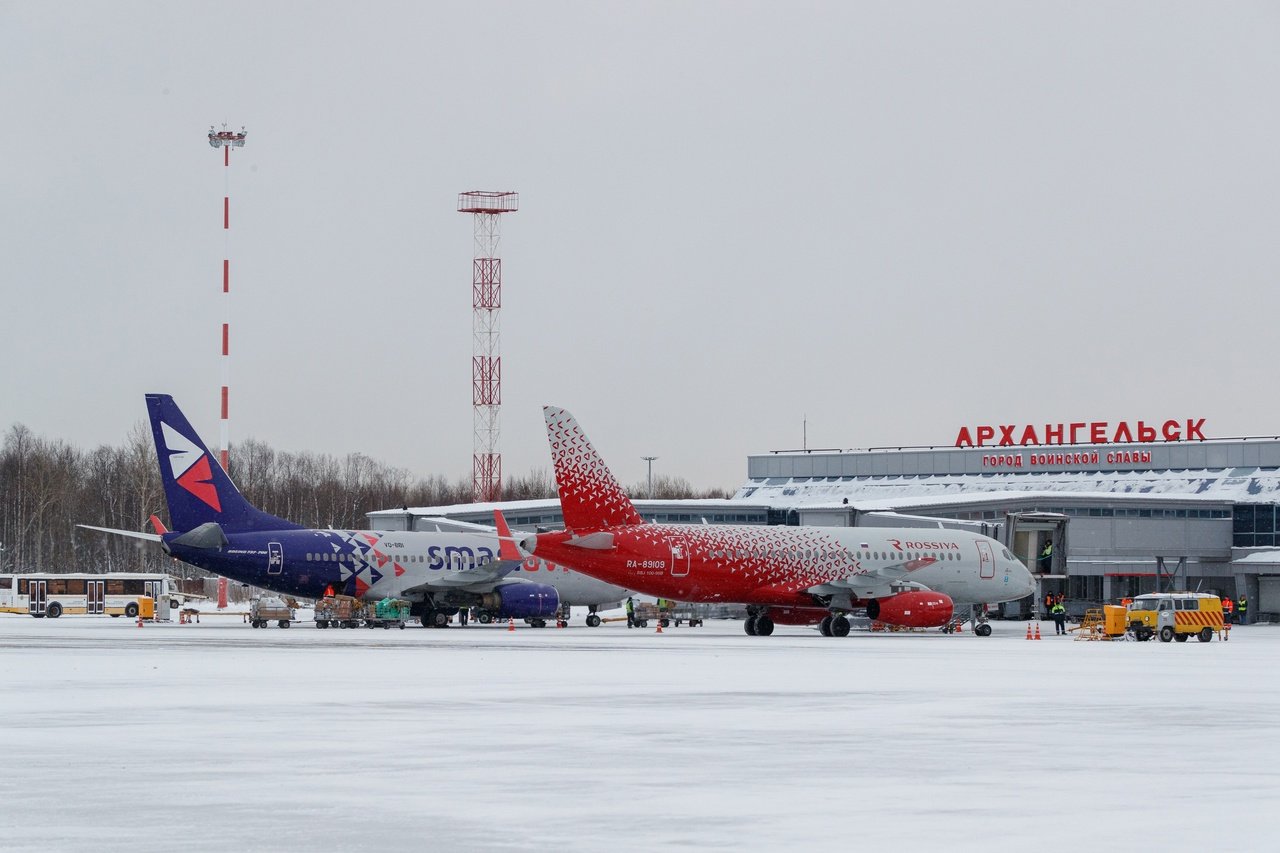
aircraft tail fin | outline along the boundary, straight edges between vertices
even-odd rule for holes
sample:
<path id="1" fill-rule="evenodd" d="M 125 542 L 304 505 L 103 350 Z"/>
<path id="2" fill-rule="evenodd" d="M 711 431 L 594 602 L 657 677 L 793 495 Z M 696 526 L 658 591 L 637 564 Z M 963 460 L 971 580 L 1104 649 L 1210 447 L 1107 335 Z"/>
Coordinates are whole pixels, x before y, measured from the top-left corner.
<path id="1" fill-rule="evenodd" d="M 211 522 L 229 533 L 252 531 L 300 529 L 298 525 L 263 512 L 250 504 L 241 494 L 198 436 L 170 395 L 150 394 L 145 397 L 171 522 L 175 532 L 186 532 Z"/>
<path id="2" fill-rule="evenodd" d="M 544 411 L 556 480 L 566 528 L 573 531 L 594 530 L 617 526 L 644 524 L 643 520 L 572 415 L 561 407 L 545 406 Z"/>

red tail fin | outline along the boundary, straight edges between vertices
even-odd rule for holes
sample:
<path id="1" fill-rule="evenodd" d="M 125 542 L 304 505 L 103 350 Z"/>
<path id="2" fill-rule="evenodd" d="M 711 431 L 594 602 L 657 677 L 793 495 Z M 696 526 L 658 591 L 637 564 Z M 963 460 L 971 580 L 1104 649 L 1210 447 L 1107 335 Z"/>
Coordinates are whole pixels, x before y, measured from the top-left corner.
<path id="1" fill-rule="evenodd" d="M 149 520 L 157 534 L 163 534 L 168 532 L 164 525 L 155 514 L 151 514 Z"/>
<path id="2" fill-rule="evenodd" d="M 643 520 L 569 411 L 557 407 L 545 406 L 544 411 L 556 480 L 566 528 L 573 531 L 596 530 L 609 527 L 644 524 Z"/>

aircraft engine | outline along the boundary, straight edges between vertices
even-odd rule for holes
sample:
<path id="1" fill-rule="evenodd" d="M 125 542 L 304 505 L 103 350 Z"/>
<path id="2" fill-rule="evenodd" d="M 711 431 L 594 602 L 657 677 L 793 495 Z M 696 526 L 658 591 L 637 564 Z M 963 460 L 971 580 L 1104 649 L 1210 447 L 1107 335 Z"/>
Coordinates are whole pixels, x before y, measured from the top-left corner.
<path id="1" fill-rule="evenodd" d="M 554 587 L 545 584 L 527 583 L 511 583 L 500 586 L 492 592 L 483 595 L 482 602 L 484 609 L 491 611 L 501 618 L 547 618 L 555 616 L 560 604 L 558 592 Z"/>
<path id="2" fill-rule="evenodd" d="M 867 614 L 869 618 L 889 624 L 907 627 L 940 627 L 948 623 L 952 616 L 954 608 L 953 600 L 945 593 L 923 590 L 915 590 L 894 595 L 887 598 L 870 600 L 867 605 Z"/>

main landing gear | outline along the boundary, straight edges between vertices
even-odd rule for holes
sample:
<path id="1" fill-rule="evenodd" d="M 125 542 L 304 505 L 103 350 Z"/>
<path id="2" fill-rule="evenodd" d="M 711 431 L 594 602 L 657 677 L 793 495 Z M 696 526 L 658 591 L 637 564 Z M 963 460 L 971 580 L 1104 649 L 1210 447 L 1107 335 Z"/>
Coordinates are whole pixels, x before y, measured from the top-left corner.
<path id="1" fill-rule="evenodd" d="M 823 618 L 819 624 L 820 633 L 824 636 L 844 637 L 849 635 L 850 629 L 850 624 L 847 618 L 842 614 L 833 614 Z"/>
<path id="2" fill-rule="evenodd" d="M 774 629 L 774 622 L 768 615 L 764 614 L 758 615 L 749 615 L 744 625 L 745 632 L 749 635 L 756 636 L 768 636 L 772 634 Z"/>

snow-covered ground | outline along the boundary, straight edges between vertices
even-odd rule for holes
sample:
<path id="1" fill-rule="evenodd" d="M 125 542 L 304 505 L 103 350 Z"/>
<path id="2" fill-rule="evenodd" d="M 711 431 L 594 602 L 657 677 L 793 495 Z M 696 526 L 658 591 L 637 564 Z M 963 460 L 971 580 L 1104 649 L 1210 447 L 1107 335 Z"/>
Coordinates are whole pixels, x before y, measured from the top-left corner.
<path id="1" fill-rule="evenodd" d="M 1024 641 L 1025 623 L 997 623 L 993 638 L 923 634 L 823 638 L 811 629 L 782 627 L 770 638 L 747 637 L 738 621 L 654 631 L 616 626 L 505 630 L 505 626 L 392 630 L 250 629 L 237 618 L 205 616 L 201 625 L 135 625 L 122 619 L 0 617 L 0 850 L 601 850 L 702 849 L 1011 850 L 1273 850 L 1280 788 L 1280 628 L 1236 628 L 1228 644 L 1090 643 L 1046 635 L 1041 642 Z"/>

